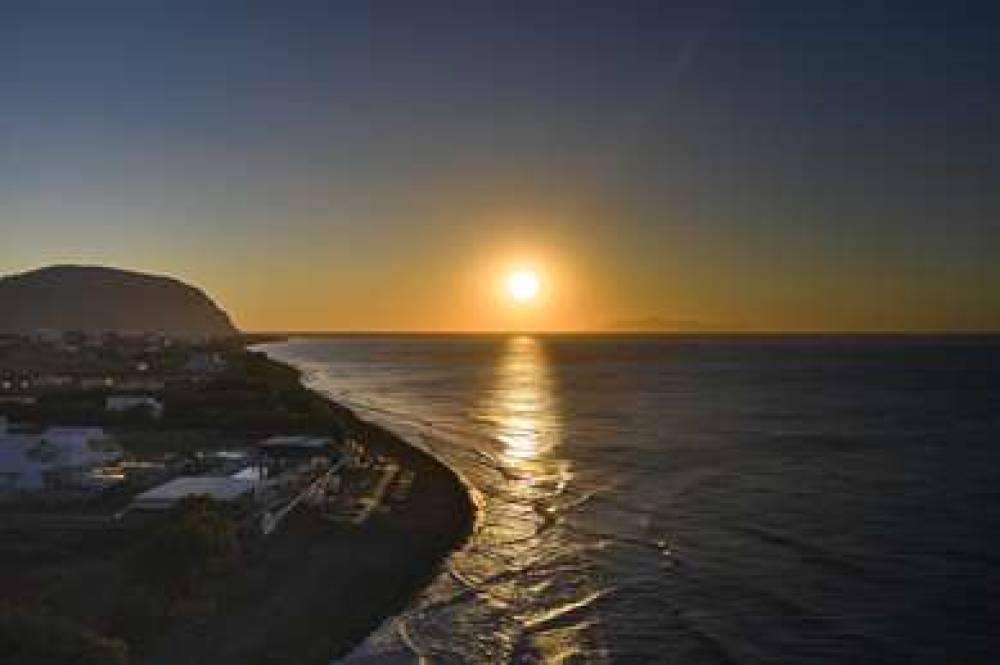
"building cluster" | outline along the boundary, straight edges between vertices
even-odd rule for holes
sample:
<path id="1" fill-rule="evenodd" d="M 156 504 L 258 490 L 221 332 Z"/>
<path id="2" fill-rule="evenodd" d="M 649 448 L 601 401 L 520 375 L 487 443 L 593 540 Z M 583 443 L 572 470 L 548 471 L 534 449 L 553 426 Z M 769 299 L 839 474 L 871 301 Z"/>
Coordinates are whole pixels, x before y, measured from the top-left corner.
<path id="1" fill-rule="evenodd" d="M 294 507 L 304 503 L 315 506 L 325 506 L 341 500 L 343 470 L 360 465 L 364 461 L 359 453 L 360 446 L 353 442 L 336 442 L 329 437 L 279 436 L 266 439 L 239 453 L 227 452 L 227 463 L 199 475 L 178 475 L 135 495 L 127 508 L 119 515 L 159 513 L 172 509 L 183 501 L 197 497 L 207 497 L 242 518 L 240 522 L 254 532 L 264 535 L 272 534 Z"/>
<path id="2" fill-rule="evenodd" d="M 136 495 L 129 506 L 132 511 L 160 511 L 169 509 L 186 499 L 197 496 L 206 496 L 219 503 L 244 512 L 261 515 L 266 521 L 265 531 L 271 530 L 282 515 L 308 494 L 339 490 L 339 471 L 347 464 L 353 462 L 350 444 L 338 444 L 330 437 L 290 436 L 275 436 L 258 442 L 248 450 L 228 453 L 227 463 L 199 475 L 179 475 Z"/>
<path id="3" fill-rule="evenodd" d="M 75 391 L 134 391 L 157 392 L 172 386 L 202 383 L 226 369 L 224 354 L 195 344 L 156 335 L 144 334 L 131 336 L 119 333 L 114 334 L 90 335 L 82 333 L 64 333 L 60 336 L 45 332 L 32 336 L 0 336 L 0 400 L 16 401 L 51 393 Z"/>
<path id="4" fill-rule="evenodd" d="M 149 334 L 112 334 L 58 333 L 51 331 L 42 331 L 32 336 L 0 336 L 0 405 L 33 406 L 46 398 L 81 393 L 96 393 L 107 397 L 105 403 L 106 411 L 113 413 L 142 410 L 155 419 L 160 418 L 165 410 L 161 395 L 167 391 L 203 385 L 227 369 L 227 362 L 222 352 L 197 344 Z"/>
<path id="5" fill-rule="evenodd" d="M 33 492 L 48 489 L 99 489 L 115 482 L 116 476 L 113 471 L 122 458 L 122 448 L 100 427 L 81 427 L 52 426 L 36 433 L 13 427 L 5 417 L 0 416 L 0 493 Z"/>
<path id="6" fill-rule="evenodd" d="M 39 331 L 33 335 L 0 335 L 0 493 L 63 489 L 92 490 L 106 488 L 122 478 L 122 450 L 102 427 L 15 425 L 7 421 L 10 416 L 44 421 L 63 418 L 47 418 L 39 414 L 62 413 L 61 407 L 80 403 L 79 398 L 86 398 L 86 420 L 115 422 L 122 414 L 138 414 L 154 421 L 161 419 L 167 409 L 163 399 L 167 389 L 207 382 L 226 369 L 225 355 L 209 346 L 148 334 L 90 334 L 73 332 Z"/>
<path id="7" fill-rule="evenodd" d="M 101 427 L 77 426 L 51 426 L 35 432 L 13 424 L 0 416 L 0 497 L 35 495 L 64 491 L 100 492 L 123 484 L 131 476 L 142 479 L 136 483 L 143 489 L 132 497 L 128 510 L 144 512 L 165 510 L 190 497 L 205 496 L 234 509 L 267 516 L 270 529 L 285 511 L 308 493 L 335 491 L 339 488 L 339 471 L 347 464 L 360 463 L 359 447 L 351 443 L 337 443 L 330 437 L 292 436 L 270 437 L 244 449 L 198 453 L 201 464 L 194 465 L 141 462 L 126 459 L 120 445 Z"/>
<path id="8" fill-rule="evenodd" d="M 191 497 L 204 496 L 233 509 L 265 534 L 271 533 L 295 506 L 305 502 L 331 515 L 333 506 L 343 508 L 349 518 L 360 522 L 378 508 L 398 468 L 378 465 L 358 442 L 323 436 L 284 435 L 243 442 L 230 441 L 217 447 L 199 437 L 212 436 L 211 429 L 189 436 L 186 431 L 166 432 L 187 442 L 176 451 L 127 455 L 112 433 L 126 440 L 136 436 L 164 434 L 172 419 L 158 424 L 173 402 L 181 415 L 191 398 L 181 390 L 203 388 L 225 371 L 233 356 L 225 348 L 153 337 L 57 335 L 46 333 L 28 337 L 0 337 L 0 501 L 16 501 L 41 497 L 46 502 L 77 501 L 83 494 L 102 497 L 102 505 L 115 505 L 119 515 L 150 515 L 166 510 Z M 371 470 L 380 480 L 355 484 L 347 470 Z M 352 503 L 343 490 L 373 494 Z M 76 420 L 103 423 L 106 427 L 62 424 Z M 131 417 L 141 412 L 142 420 Z"/>

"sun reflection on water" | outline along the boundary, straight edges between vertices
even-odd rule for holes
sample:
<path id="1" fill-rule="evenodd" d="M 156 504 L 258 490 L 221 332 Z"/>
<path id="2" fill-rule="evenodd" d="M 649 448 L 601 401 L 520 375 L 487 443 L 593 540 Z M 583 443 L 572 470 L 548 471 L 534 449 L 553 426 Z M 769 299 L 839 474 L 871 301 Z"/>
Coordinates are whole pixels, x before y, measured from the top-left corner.
<path id="1" fill-rule="evenodd" d="M 478 536 L 488 552 L 499 559 L 493 564 L 470 566 L 486 579 L 505 580 L 490 585 L 487 602 L 506 614 L 518 628 L 507 637 L 516 645 L 514 660 L 552 663 L 571 662 L 578 659 L 599 660 L 599 651 L 593 647 L 597 619 L 588 612 L 604 593 L 593 585 L 585 561 L 579 557 L 583 545 L 561 526 L 560 507 L 574 479 L 570 463 L 561 452 L 563 426 L 555 383 L 544 341 L 527 335 L 507 339 L 496 364 L 484 410 L 499 448 L 498 461 L 506 470 L 487 510 L 486 526 Z"/>
<path id="2" fill-rule="evenodd" d="M 414 416 L 394 424 L 411 427 L 439 455 L 459 470 L 475 490 L 479 511 L 476 528 L 468 543 L 446 560 L 445 569 L 411 609 L 366 643 L 366 654 L 401 653 L 401 662 L 415 662 L 408 657 L 439 661 L 476 663 L 519 662 L 545 663 L 604 662 L 603 631 L 600 608 L 610 589 L 601 582 L 600 571 L 592 555 L 604 542 L 574 528 L 574 511 L 588 499 L 577 486 L 577 471 L 567 449 L 569 426 L 561 412 L 570 405 L 553 359 L 554 343 L 548 338 L 517 336 L 499 340 L 475 340 L 480 358 L 464 384 L 447 384 L 457 394 L 443 403 L 462 410 L 465 427 L 452 427 L 444 414 L 440 425 Z"/>
<path id="3" fill-rule="evenodd" d="M 558 443 L 560 431 L 557 406 L 553 396 L 552 381 L 542 345 L 537 339 L 527 336 L 519 336 L 508 339 L 496 371 L 495 389 L 491 391 L 489 410 L 496 430 L 496 437 L 503 445 L 502 454 L 505 462 L 516 469 L 525 470 L 535 461 L 542 461 Z"/>

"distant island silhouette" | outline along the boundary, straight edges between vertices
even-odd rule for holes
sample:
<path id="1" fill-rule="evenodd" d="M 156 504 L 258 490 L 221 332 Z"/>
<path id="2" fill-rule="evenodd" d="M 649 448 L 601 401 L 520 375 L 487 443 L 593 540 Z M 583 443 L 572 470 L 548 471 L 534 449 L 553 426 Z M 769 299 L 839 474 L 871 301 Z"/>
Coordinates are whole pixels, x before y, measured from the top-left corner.
<path id="1" fill-rule="evenodd" d="M 614 322 L 608 326 L 609 330 L 619 332 L 687 332 L 691 333 L 706 332 L 737 332 L 745 328 L 741 324 L 710 322 L 686 319 L 672 319 L 654 315 L 644 317 Z"/>
<path id="2" fill-rule="evenodd" d="M 24 334 L 46 329 L 60 331 L 157 333 L 179 337 L 222 337 L 240 333 L 228 315 L 199 289 L 173 278 L 100 266 L 58 265 L 0 278 L 0 333 Z"/>

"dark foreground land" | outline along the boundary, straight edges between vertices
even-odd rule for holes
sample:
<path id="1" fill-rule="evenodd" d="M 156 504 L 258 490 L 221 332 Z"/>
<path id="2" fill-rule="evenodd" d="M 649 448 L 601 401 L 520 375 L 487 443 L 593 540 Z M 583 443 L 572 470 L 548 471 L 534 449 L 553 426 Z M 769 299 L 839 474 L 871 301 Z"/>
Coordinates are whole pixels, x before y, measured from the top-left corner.
<path id="1" fill-rule="evenodd" d="M 225 583 L 212 611 L 176 619 L 139 662 L 169 665 L 183 663 L 328 663 L 331 657 L 345 654 L 385 619 L 401 608 L 435 573 L 440 562 L 469 532 L 472 514 L 468 497 L 456 478 L 432 458 L 407 446 L 390 434 L 372 426 L 359 424 L 366 432 L 369 447 L 378 454 L 390 455 L 417 475 L 409 500 L 393 506 L 388 513 L 374 516 L 361 527 L 333 524 L 307 509 L 295 512 L 276 534 L 261 543 L 243 559 L 241 572 Z"/>
<path id="2" fill-rule="evenodd" d="M 162 440 L 171 425 L 203 433 L 210 422 L 227 422 L 219 437 L 237 439 L 266 432 L 337 432 L 362 442 L 372 457 L 387 457 L 414 475 L 406 500 L 389 501 L 361 526 L 332 522 L 307 506 L 295 509 L 275 533 L 265 538 L 237 531 L 235 521 L 209 507 L 207 519 L 183 517 L 187 522 L 210 531 L 223 556 L 214 549 L 205 550 L 206 562 L 180 584 L 168 574 L 190 549 L 173 551 L 170 520 L 183 519 L 175 513 L 159 518 L 108 524 L 102 506 L 73 508 L 10 504 L 0 507 L 0 647 L 0 663 L 146 663 L 165 664 L 325 663 L 347 652 L 388 617 L 402 608 L 435 574 L 444 557 L 464 540 L 472 526 L 474 509 L 464 487 L 452 471 L 428 455 L 301 386 L 294 370 L 241 349 L 238 373 L 185 397 L 189 404 L 158 430 Z M 239 396 L 241 408 L 231 402 Z"/>

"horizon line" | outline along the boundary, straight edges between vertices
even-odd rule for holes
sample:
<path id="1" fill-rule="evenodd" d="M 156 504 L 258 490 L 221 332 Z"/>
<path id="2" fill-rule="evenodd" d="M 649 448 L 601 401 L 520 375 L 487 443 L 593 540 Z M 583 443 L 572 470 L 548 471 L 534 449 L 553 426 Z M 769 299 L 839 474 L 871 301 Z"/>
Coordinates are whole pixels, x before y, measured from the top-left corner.
<path id="1" fill-rule="evenodd" d="M 569 329 L 547 330 L 488 330 L 420 329 L 376 329 L 276 330 L 252 330 L 240 331 L 244 335 L 323 336 L 344 336 L 387 335 L 410 336 L 457 335 L 482 336 L 541 335 L 608 336 L 624 335 L 637 336 L 763 336 L 775 335 L 832 336 L 1000 336 L 1000 329 L 867 329 L 845 330 L 814 329 L 710 330 L 620 330 L 609 329 L 589 330 Z"/>

